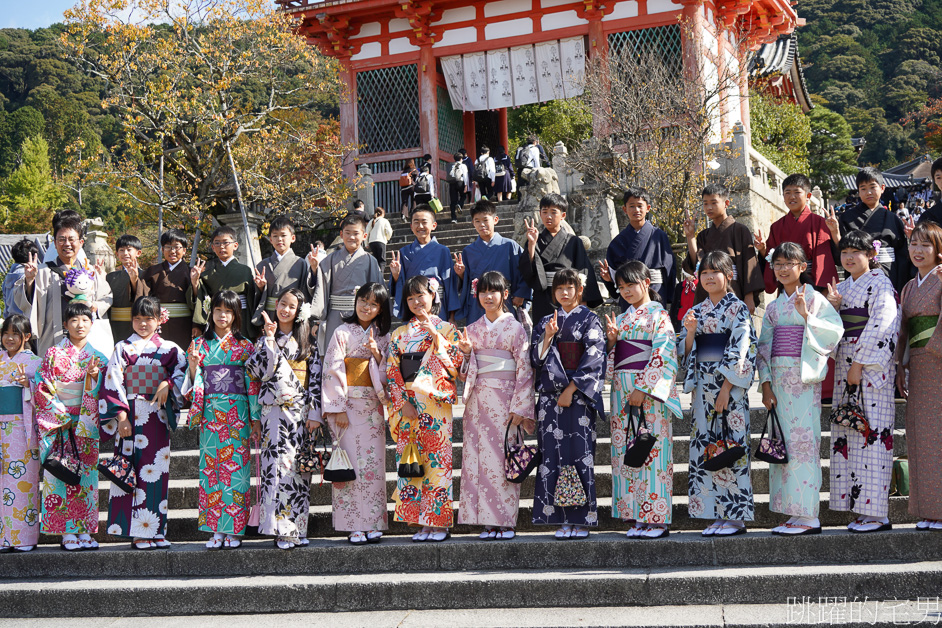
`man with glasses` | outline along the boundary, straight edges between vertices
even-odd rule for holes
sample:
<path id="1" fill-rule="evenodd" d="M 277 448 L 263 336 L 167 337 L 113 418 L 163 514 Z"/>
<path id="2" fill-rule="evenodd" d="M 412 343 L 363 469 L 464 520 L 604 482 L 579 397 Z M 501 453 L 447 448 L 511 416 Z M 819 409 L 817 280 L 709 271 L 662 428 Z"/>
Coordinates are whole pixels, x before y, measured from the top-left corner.
<path id="1" fill-rule="evenodd" d="M 14 294 L 16 304 L 30 319 L 31 325 L 37 340 L 39 355 L 44 355 L 46 351 L 64 338 L 63 315 L 72 298 L 66 294 L 65 275 L 70 269 L 85 267 L 78 256 L 84 244 L 82 219 L 78 217 L 70 216 L 59 220 L 54 226 L 53 236 L 57 255 L 55 260 L 47 263 L 41 263 L 35 254 L 31 254 L 30 259 L 24 266 L 24 276 L 15 283 Z M 94 268 L 95 288 L 88 302 L 97 320 L 102 318 L 112 304 L 112 292 L 99 265 Z"/>
<path id="2" fill-rule="evenodd" d="M 259 304 L 259 291 L 256 285 L 253 269 L 241 263 L 234 257 L 239 245 L 235 230 L 228 226 L 219 226 L 211 236 L 212 248 L 217 258 L 207 261 L 200 260 L 189 270 L 195 296 L 193 320 L 193 335 L 202 334 L 211 316 L 209 309 L 213 296 L 219 291 L 230 290 L 238 294 L 241 304 L 241 332 L 244 337 L 254 342 L 257 336 L 258 329 L 251 320 Z"/>
<path id="3" fill-rule="evenodd" d="M 148 268 L 142 272 L 141 279 L 137 284 L 137 297 L 148 295 L 159 299 L 162 307 L 168 310 L 169 320 L 161 326 L 161 336 L 184 348 L 189 346 L 191 338 L 194 296 L 190 278 L 190 268 L 184 260 L 189 243 L 185 234 L 181 230 L 172 229 L 162 233 L 160 239 L 163 261 Z"/>

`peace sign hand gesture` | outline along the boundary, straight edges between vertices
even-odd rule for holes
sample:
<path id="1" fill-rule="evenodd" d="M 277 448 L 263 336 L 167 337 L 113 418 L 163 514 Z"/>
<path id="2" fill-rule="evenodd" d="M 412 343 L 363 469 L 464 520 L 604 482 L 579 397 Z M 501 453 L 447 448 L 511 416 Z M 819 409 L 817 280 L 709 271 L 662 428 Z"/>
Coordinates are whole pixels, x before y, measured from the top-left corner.
<path id="1" fill-rule="evenodd" d="M 370 326 L 368 334 L 368 339 L 363 345 L 369 349 L 373 357 L 377 362 L 381 362 L 382 356 L 379 350 L 378 344 L 375 339 L 372 326 Z"/>
<path id="2" fill-rule="evenodd" d="M 836 290 L 836 286 L 833 282 L 828 284 L 827 289 L 828 289 L 828 293 L 826 297 L 828 301 L 835 309 L 835 310 L 839 310 L 842 302 L 842 297 L 840 293 Z"/>
<path id="3" fill-rule="evenodd" d="M 194 291 L 195 289 L 197 291 L 201 275 L 205 271 L 206 265 L 206 261 L 198 257 L 193 267 L 190 270 L 190 276 Z"/>
<path id="4" fill-rule="evenodd" d="M 270 319 L 267 312 L 263 311 L 262 316 L 264 321 L 263 326 L 263 332 L 267 338 L 274 338 L 277 327 L 277 324 Z"/>
<path id="5" fill-rule="evenodd" d="M 16 364 L 16 374 L 14 377 L 15 382 L 22 387 L 27 387 L 29 383 L 24 364 Z"/>
<path id="6" fill-rule="evenodd" d="M 200 359 L 200 352 L 197 346 L 196 341 L 193 341 L 190 346 L 187 357 L 190 369 L 192 374 L 195 374 L 196 369 L 199 365 Z"/>
<path id="7" fill-rule="evenodd" d="M 35 280 L 38 273 L 38 256 L 31 252 L 29 256 L 29 261 L 24 264 L 24 277 L 26 286 L 31 286 Z"/>
<path id="8" fill-rule="evenodd" d="M 828 216 L 826 219 L 826 224 L 828 228 L 831 233 L 833 240 L 838 241 L 840 229 L 839 228 L 839 222 L 835 212 L 833 208 L 830 208 Z"/>
<path id="9" fill-rule="evenodd" d="M 468 329 L 458 330 L 458 348 L 465 354 L 470 354 L 472 350 L 472 344 L 468 335 L 467 330 Z"/>
<path id="10" fill-rule="evenodd" d="M 458 277 L 463 279 L 465 271 L 465 265 L 463 261 L 462 253 L 453 253 L 454 263 L 454 268 L 455 272 Z"/>
<path id="11" fill-rule="evenodd" d="M 691 218 L 686 218 L 683 223 L 683 230 L 685 237 L 689 240 L 695 238 L 697 234 L 696 229 L 696 222 Z"/>
<path id="12" fill-rule="evenodd" d="M 611 313 L 605 314 L 606 331 L 606 335 L 610 345 L 613 345 L 617 341 L 618 331 L 615 314 Z"/>
<path id="13" fill-rule="evenodd" d="M 312 244 L 310 246 L 310 251 L 306 257 L 309 265 L 312 271 L 316 271 L 318 267 L 319 263 L 317 259 L 316 251 L 316 247 Z"/>
<path id="14" fill-rule="evenodd" d="M 524 218 L 524 226 L 526 233 L 527 243 L 529 255 L 531 259 L 534 258 L 537 241 L 539 236 L 539 232 L 536 226 L 536 221 L 529 218 Z"/>
<path id="15" fill-rule="evenodd" d="M 794 305 L 796 312 L 806 320 L 808 316 L 808 309 L 804 291 L 797 287 L 798 293 L 795 298 Z"/>
<path id="16" fill-rule="evenodd" d="M 602 259 L 599 263 L 599 270 L 601 278 L 606 282 L 612 282 L 611 270 L 607 260 Z"/>
<path id="17" fill-rule="evenodd" d="M 762 234 L 761 229 L 757 229 L 754 235 L 754 247 L 761 257 L 765 256 L 767 248 L 765 240 Z"/>
<path id="18" fill-rule="evenodd" d="M 267 285 L 267 280 L 264 272 L 256 269 L 254 271 L 254 279 L 255 283 L 260 290 L 264 290 Z"/>
<path id="19" fill-rule="evenodd" d="M 906 237 L 909 238 L 911 234 L 915 227 L 915 221 L 912 216 L 908 216 L 904 221 L 904 232 Z"/>
<path id="20" fill-rule="evenodd" d="M 398 281 L 401 271 L 401 264 L 400 253 L 397 251 L 391 251 L 391 260 L 389 264 L 389 269 L 392 277 L 394 281 Z"/>
<path id="21" fill-rule="evenodd" d="M 554 311 L 552 317 L 545 326 L 544 330 L 544 334 L 547 339 L 551 338 L 557 333 L 559 329 L 558 324 L 558 312 Z"/>

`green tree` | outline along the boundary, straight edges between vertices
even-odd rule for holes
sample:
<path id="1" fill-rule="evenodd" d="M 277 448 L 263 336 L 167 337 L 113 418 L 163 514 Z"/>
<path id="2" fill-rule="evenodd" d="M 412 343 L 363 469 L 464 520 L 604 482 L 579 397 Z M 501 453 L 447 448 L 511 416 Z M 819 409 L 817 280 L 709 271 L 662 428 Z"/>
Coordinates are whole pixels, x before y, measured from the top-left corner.
<path id="1" fill-rule="evenodd" d="M 3 184 L 3 195 L 0 199 L 0 203 L 7 206 L 8 210 L 3 218 L 4 228 L 7 232 L 33 232 L 46 229 L 55 210 L 63 206 L 66 201 L 66 195 L 53 181 L 48 155 L 48 143 L 40 136 L 28 138 L 22 145 L 22 162 Z"/>
<path id="2" fill-rule="evenodd" d="M 753 147 L 786 173 L 809 173 L 808 146 L 811 139 L 811 126 L 808 118 L 802 112 L 798 105 L 776 99 L 753 90 L 750 93 L 750 115 Z"/>
<path id="3" fill-rule="evenodd" d="M 810 177 L 814 185 L 819 186 L 827 197 L 832 191 L 839 191 L 834 182 L 835 175 L 852 174 L 855 170 L 857 155 L 851 143 L 851 127 L 841 115 L 819 104 L 808 114 L 811 130 L 811 137 L 808 147 L 808 158 L 810 169 Z"/>
<path id="4" fill-rule="evenodd" d="M 589 137 L 592 132 L 592 116 L 582 107 L 577 105 L 574 100 L 561 99 L 542 103 L 537 103 L 524 106 L 508 111 L 508 126 L 510 146 L 507 147 L 509 155 L 513 156 L 515 147 L 522 145 L 530 134 L 537 134 L 549 153 L 557 142 L 562 141 L 571 151 L 576 144 Z"/>
<path id="5" fill-rule="evenodd" d="M 43 133 L 45 122 L 41 113 L 32 107 L 24 106 L 0 118 L 0 179 L 9 175 L 17 166 L 21 158 L 20 152 L 25 140 L 30 137 L 40 137 Z"/>

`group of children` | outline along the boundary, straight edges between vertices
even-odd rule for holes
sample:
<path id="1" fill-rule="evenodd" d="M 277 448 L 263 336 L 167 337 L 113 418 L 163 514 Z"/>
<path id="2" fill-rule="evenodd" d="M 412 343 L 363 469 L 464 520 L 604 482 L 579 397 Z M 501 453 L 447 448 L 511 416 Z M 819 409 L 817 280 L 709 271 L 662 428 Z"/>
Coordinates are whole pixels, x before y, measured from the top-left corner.
<path id="1" fill-rule="evenodd" d="M 918 528 L 942 529 L 939 439 L 932 422 L 942 403 L 929 375 L 939 367 L 936 326 L 942 310 L 942 227 L 927 221 L 914 227 L 906 252 L 918 274 L 899 292 L 879 264 L 884 241 L 829 217 L 822 226 L 807 208 L 811 183 L 796 174 L 783 183 L 790 214 L 778 222 L 766 243 L 727 216 L 728 194 L 718 185 L 703 190 L 704 211 L 714 224 L 699 234 L 687 223 L 688 254 L 682 265 L 696 280 L 697 304 L 677 311 L 676 269 L 666 236 L 645 219 L 651 204 L 644 190 L 628 190 L 624 205 L 630 222 L 598 269 L 603 281 L 617 292 L 623 313 L 601 318 L 590 310 L 603 302 L 596 275 L 581 241 L 568 230 L 565 198 L 549 194 L 539 205 L 543 231 L 527 222 L 525 248 L 497 234 L 497 208 L 484 200 L 471 210 L 478 240 L 455 257 L 434 239 L 435 213 L 420 204 L 411 213 L 415 242 L 392 256 L 388 290 L 374 258 L 363 248 L 366 232 L 363 216 L 351 215 L 341 225 L 342 245 L 323 260 L 293 254 L 294 228 L 288 219 L 273 220 L 269 236 L 276 252 L 253 270 L 235 261 L 236 234 L 223 226 L 211 236 L 217 259 L 187 269 L 183 234 L 168 231 L 161 239 L 165 261 L 140 273 L 136 264 L 139 241 L 124 235 L 116 248 L 125 268 L 110 276 L 113 322 L 131 324 L 109 359 L 87 341 L 96 313 L 85 301 L 68 302 L 61 317 L 65 337 L 37 357 L 27 348 L 32 333 L 29 318 L 14 314 L 3 321 L 0 361 L 0 435 L 4 444 L 0 533 L 3 547 L 28 552 L 42 533 L 61 536 L 63 550 L 97 548 L 99 444 L 128 461 L 131 491 L 112 483 L 106 531 L 142 550 L 166 547 L 171 432 L 179 424 L 199 431 L 199 529 L 211 534 L 206 548 L 237 547 L 250 524 L 284 550 L 307 544 L 311 475 L 298 465 L 325 427 L 337 460 L 348 458 L 355 480 L 333 482 L 333 526 L 355 544 L 379 542 L 387 525 L 385 421 L 396 444 L 397 463 L 416 462 L 396 482 L 394 519 L 418 527 L 413 542 L 443 542 L 455 521 L 452 500 L 452 408 L 463 380 L 464 400 L 461 495 L 457 523 L 482 526 L 481 539 L 514 538 L 521 487 L 505 475 L 505 458 L 520 430 L 536 433 L 541 456 L 535 471 L 533 523 L 554 526 L 556 539 L 585 538 L 598 522 L 595 469 L 596 424 L 610 420 L 612 458 L 612 516 L 625 521 L 632 539 L 667 536 L 673 513 L 673 420 L 682 415 L 677 383 L 693 396 L 687 512 L 707 522 L 703 535 L 741 535 L 755 515 L 751 476 L 749 390 L 757 372 L 762 396 L 788 457 L 770 465 L 770 510 L 789 517 L 772 534 L 798 535 L 819 533 L 822 385 L 833 371 L 833 407 L 857 400 L 867 429 L 831 424 L 830 507 L 859 515 L 848 527 L 856 533 L 887 529 L 897 386 L 909 399 L 907 414 L 911 512 L 921 518 Z M 845 280 L 838 283 L 817 247 L 836 231 Z M 779 293 L 766 307 L 758 338 L 751 317 L 763 287 Z M 79 482 L 67 483 L 49 468 L 72 464 Z M 606 418 L 602 387 L 611 382 L 611 412 Z M 717 467 L 720 455 L 739 446 L 740 456 Z M 392 315 L 404 322 L 392 331 Z"/>

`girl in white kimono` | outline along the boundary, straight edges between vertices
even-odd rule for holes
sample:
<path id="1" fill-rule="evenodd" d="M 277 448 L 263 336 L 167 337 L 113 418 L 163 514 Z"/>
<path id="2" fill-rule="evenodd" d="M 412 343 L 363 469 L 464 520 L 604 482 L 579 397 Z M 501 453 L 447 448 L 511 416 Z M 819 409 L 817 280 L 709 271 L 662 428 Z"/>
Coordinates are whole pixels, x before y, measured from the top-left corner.
<path id="1" fill-rule="evenodd" d="M 790 515 L 789 521 L 771 530 L 776 535 L 820 534 L 821 530 L 819 519 L 821 476 L 820 449 L 821 417 L 821 383 L 827 375 L 827 359 L 837 346 L 843 333 L 841 318 L 828 301 L 804 280 L 808 263 L 802 247 L 794 243 L 783 243 L 768 256 L 776 279 L 782 287 L 776 300 L 767 305 L 759 339 L 757 366 L 764 404 L 767 409 L 776 407 L 786 445 L 789 463 L 770 465 L 770 511 Z"/>
<path id="2" fill-rule="evenodd" d="M 874 261 L 880 242 L 864 231 L 856 230 L 846 234 L 840 241 L 841 264 L 850 276 L 835 287 L 829 285 L 828 301 L 840 312 L 845 331 L 835 355 L 834 405 L 847 401 L 849 394 L 860 387 L 863 409 L 870 427 L 868 435 L 841 425 L 831 424 L 832 448 L 830 471 L 830 509 L 842 511 L 853 511 L 861 515 L 847 526 L 852 532 L 863 533 L 891 529 L 888 516 L 888 500 L 893 461 L 893 431 L 895 419 L 895 362 L 893 358 L 900 329 L 900 313 L 894 288 L 890 280 Z"/>
<path id="3" fill-rule="evenodd" d="M 354 313 L 344 318 L 331 337 L 325 358 L 322 395 L 324 415 L 332 433 L 349 457 L 356 472 L 356 480 L 332 484 L 333 524 L 336 530 L 348 532 L 348 541 L 353 544 L 378 543 L 388 526 L 386 502 L 385 457 L 386 452 L 384 406 L 388 401 L 386 390 L 386 360 L 391 322 L 388 291 L 382 284 L 370 282 L 356 290 Z"/>

